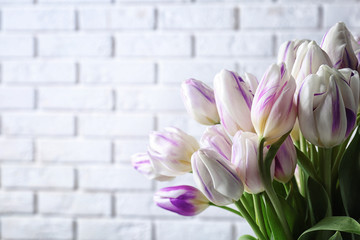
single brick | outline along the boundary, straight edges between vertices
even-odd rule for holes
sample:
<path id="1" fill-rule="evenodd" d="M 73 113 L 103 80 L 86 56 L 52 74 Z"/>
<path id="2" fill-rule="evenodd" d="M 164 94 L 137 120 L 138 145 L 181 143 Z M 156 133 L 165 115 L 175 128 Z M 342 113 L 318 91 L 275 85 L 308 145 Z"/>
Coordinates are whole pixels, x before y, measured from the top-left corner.
<path id="1" fill-rule="evenodd" d="M 24 213 L 33 213 L 34 207 L 34 198 L 33 193 L 29 192 L 21 191 L 7 191 L 5 192 L 0 192 L 0 213 L 3 214 Z"/>
<path id="2" fill-rule="evenodd" d="M 31 140 L 27 139 L 0 139 L 0 161 L 32 161 L 33 159 L 33 144 Z"/>
<path id="3" fill-rule="evenodd" d="M 33 109 L 35 100 L 33 99 L 35 98 L 34 89 L 29 87 L 1 87 L 0 90 L 0 109 Z"/>
<path id="4" fill-rule="evenodd" d="M 26 35 L 13 35 L 6 34 L 8 35 L 0 35 L 0 57 L 32 57 L 34 54 L 34 42 L 33 37 Z"/>

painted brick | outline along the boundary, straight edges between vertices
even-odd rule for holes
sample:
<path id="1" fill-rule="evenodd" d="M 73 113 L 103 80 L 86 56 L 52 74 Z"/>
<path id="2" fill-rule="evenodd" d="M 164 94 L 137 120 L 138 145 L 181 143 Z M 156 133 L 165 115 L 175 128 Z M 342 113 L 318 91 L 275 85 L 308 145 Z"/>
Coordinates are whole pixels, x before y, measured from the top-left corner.
<path id="1" fill-rule="evenodd" d="M 33 88 L 25 87 L 1 87 L 0 90 L 0 109 L 30 109 L 34 108 L 34 99 L 35 97 Z"/>
<path id="2" fill-rule="evenodd" d="M 41 239 L 58 240 L 72 239 L 73 235 L 72 228 L 72 219 L 49 218 L 43 219 L 27 217 L 3 217 L 1 227 L 2 238 L 9 239 L 23 239 L 36 240 Z M 18 230 L 21 229 L 21 231 Z"/>
<path id="3" fill-rule="evenodd" d="M 140 88 L 126 87 L 121 88 L 117 89 L 117 104 L 116 108 L 120 110 L 151 110 L 155 111 L 168 110 L 184 110 L 184 106 L 180 94 L 180 87 L 144 87 Z"/>
<path id="4" fill-rule="evenodd" d="M 234 61 L 217 61 L 219 60 L 211 61 L 181 61 L 176 60 L 172 61 L 160 61 L 158 65 L 159 77 L 159 82 L 164 83 L 169 83 L 176 84 L 180 89 L 180 84 L 185 80 L 190 78 L 194 78 L 202 81 L 206 83 L 212 87 L 213 79 L 217 73 L 221 71 L 223 68 L 234 71 L 236 69 L 236 65 Z"/>
<path id="5" fill-rule="evenodd" d="M 242 75 L 246 72 L 250 73 L 256 76 L 259 82 L 261 80 L 263 75 L 270 65 L 276 63 L 276 61 L 277 61 L 275 57 L 272 58 L 252 59 L 240 59 L 238 63 L 239 67 L 239 74 Z"/>
<path id="6" fill-rule="evenodd" d="M 4 133 L 8 135 L 18 135 L 31 136 L 35 135 L 40 136 L 70 136 L 74 134 L 74 118 L 69 115 L 52 114 L 20 113 L 7 113 L 2 115 L 2 128 Z"/>
<path id="7" fill-rule="evenodd" d="M 136 84 L 150 84 L 155 82 L 155 64 L 151 62 L 138 61 L 134 62 L 126 61 L 89 61 L 81 63 L 80 72 L 80 81 L 86 83 L 93 83 L 102 84 L 106 83 L 117 84 L 125 84 L 129 83 Z"/>
<path id="8" fill-rule="evenodd" d="M 202 57 L 227 57 L 248 56 L 255 57 L 272 56 L 272 50 L 273 38 L 271 34 L 265 33 L 241 33 L 237 34 L 229 33 L 225 33 L 220 35 L 211 33 L 211 34 L 205 33 L 207 34 L 198 34 L 196 37 L 196 47 L 195 54 Z"/>
<path id="9" fill-rule="evenodd" d="M 2 17 L 3 21 L 2 23 L 3 29 L 8 30 L 75 30 L 75 11 L 72 9 L 62 9 L 58 7 L 56 8 L 7 8 L 3 9 L 2 13 Z"/>
<path id="10" fill-rule="evenodd" d="M 33 144 L 31 140 L 27 139 L 0 139 L 0 160 L 3 161 L 32 161 L 33 159 Z"/>
<path id="11" fill-rule="evenodd" d="M 167 239 L 178 240 L 186 239 L 199 240 L 205 239 L 212 240 L 226 240 L 233 239 L 232 234 L 232 228 L 230 223 L 226 222 L 207 222 L 185 221 L 160 221 L 156 223 L 156 240 L 163 240 Z M 186 231 L 183 230 L 186 229 Z"/>
<path id="12" fill-rule="evenodd" d="M 354 27 L 359 28 L 360 26 L 360 6 L 357 4 L 346 4 L 342 3 L 334 4 L 326 4 L 324 7 L 324 26 L 326 27 L 330 27 L 340 21 L 344 22 L 347 26 L 349 28 Z M 341 9 L 341 11 L 338 10 Z"/>
<path id="13" fill-rule="evenodd" d="M 191 54 L 191 41 L 190 36 L 185 34 L 162 33 L 156 34 L 152 33 L 143 33 L 141 34 L 120 34 L 116 36 L 116 55 L 123 57 L 129 56 L 130 57 L 151 57 L 158 56 L 167 57 L 165 56 L 189 57 Z"/>
<path id="14" fill-rule="evenodd" d="M 44 57 L 109 57 L 111 54 L 111 40 L 110 36 L 104 35 L 77 34 L 70 34 L 66 35 L 60 34 L 53 34 L 51 35 L 40 35 L 38 38 L 38 52 L 39 56 Z"/>
<path id="15" fill-rule="evenodd" d="M 153 116 L 149 115 L 139 114 L 120 114 L 112 115 L 106 114 L 108 115 L 84 115 L 79 117 L 79 134 L 86 136 L 122 136 L 120 137 L 129 136 L 146 136 L 153 128 L 154 124 L 154 120 Z"/>
<path id="16" fill-rule="evenodd" d="M 159 29 L 209 29 L 213 30 L 220 29 L 233 29 L 236 23 L 235 14 L 235 10 L 233 7 L 223 6 L 166 6 L 158 8 L 159 14 Z"/>
<path id="17" fill-rule="evenodd" d="M 23 213 L 33 213 L 34 207 L 33 208 L 34 202 L 34 198 L 33 193 L 29 192 L 22 191 L 14 192 L 6 191 L 8 192 L 0 192 L 0 213 L 2 214 Z"/>
<path id="18" fill-rule="evenodd" d="M 102 87 L 97 88 L 85 87 L 45 87 L 39 89 L 39 107 L 46 109 L 69 110 L 110 110 L 113 105 L 113 98 L 111 89 Z"/>
<path id="19" fill-rule="evenodd" d="M 6 61 L 2 63 L 2 67 L 3 81 L 7 83 L 24 83 L 29 84 L 42 83 L 46 84 L 61 83 L 75 83 L 76 79 L 76 70 L 74 62 L 56 61 L 36 61 L 32 60 L 30 61 Z"/>
<path id="20" fill-rule="evenodd" d="M 2 168 L 2 173 L 1 177 L 2 181 L 2 185 L 7 188 L 57 188 L 68 189 L 73 188 L 74 184 L 74 170 L 70 167 L 61 167 L 49 166 L 45 167 L 35 166 L 19 166 L 11 165 L 13 166 L 3 165 Z"/>
<path id="21" fill-rule="evenodd" d="M 99 240 L 97 239 L 107 240 L 130 239 L 135 240 L 150 240 L 152 235 L 151 224 L 150 222 L 142 221 L 129 221 L 121 220 L 99 219 L 82 219 L 78 221 L 78 240 Z"/>
<path id="22" fill-rule="evenodd" d="M 84 189 L 93 190 L 149 190 L 151 187 L 151 181 L 150 181 L 130 167 L 120 166 L 116 167 L 112 166 L 110 167 L 87 167 L 79 168 L 79 187 Z"/>
<path id="23" fill-rule="evenodd" d="M 154 28 L 155 20 L 155 12 L 153 7 L 141 6 L 122 6 L 124 7 L 116 8 L 113 7 L 109 8 L 100 8 L 102 7 L 84 9 L 80 9 L 80 14 L 79 21 L 80 29 L 92 30 L 101 29 L 124 29 L 128 30 L 137 29 L 150 29 Z"/>
<path id="24" fill-rule="evenodd" d="M 129 162 L 133 154 L 141 152 L 146 152 L 147 150 L 147 146 L 149 141 L 146 137 L 146 139 L 131 139 L 117 140 L 115 143 L 115 161 L 118 162 Z"/>
<path id="25" fill-rule="evenodd" d="M 109 194 L 97 193 L 74 193 L 52 192 L 41 192 L 38 196 L 38 212 L 45 214 L 57 214 L 83 216 L 109 216 L 111 209 L 111 197 Z"/>
<path id="26" fill-rule="evenodd" d="M 305 5 L 299 5 L 289 4 L 287 5 L 273 4 L 271 5 L 244 5 L 240 7 L 240 28 L 249 29 L 255 28 L 258 29 L 277 28 L 275 29 L 294 28 L 314 28 L 318 27 L 319 23 L 319 10 L 317 5 L 313 5 L 309 4 Z"/>
<path id="27" fill-rule="evenodd" d="M 0 57 L 31 57 L 35 54 L 33 49 L 34 45 L 34 41 L 32 37 L 31 36 L 23 35 L 0 35 Z"/>
<path id="28" fill-rule="evenodd" d="M 111 144 L 109 140 L 94 140 L 55 139 L 43 139 L 37 141 L 37 148 L 38 160 L 46 162 L 74 162 L 79 163 L 96 162 L 100 162 L 105 163 L 111 161 Z"/>
<path id="29" fill-rule="evenodd" d="M 86 4 L 91 3 L 103 3 L 101 4 L 111 3 L 112 0 L 36 0 L 40 3 L 72 3 L 70 4 L 77 3 L 82 4 L 82 3 Z"/>

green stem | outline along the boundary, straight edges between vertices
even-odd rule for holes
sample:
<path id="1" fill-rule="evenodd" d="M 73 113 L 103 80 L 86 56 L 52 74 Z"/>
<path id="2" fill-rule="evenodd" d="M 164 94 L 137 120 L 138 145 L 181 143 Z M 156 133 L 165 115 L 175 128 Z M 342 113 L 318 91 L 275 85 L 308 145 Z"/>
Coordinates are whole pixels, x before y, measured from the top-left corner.
<path id="1" fill-rule="evenodd" d="M 283 230 L 287 238 L 287 240 L 293 240 L 292 235 L 288 224 L 282 207 L 280 202 L 273 188 L 272 184 L 272 180 L 270 174 L 270 169 L 265 169 L 264 166 L 263 155 L 263 151 L 265 139 L 261 138 L 259 143 L 258 164 L 259 165 L 260 173 L 263 183 L 266 192 L 275 210 L 276 214 L 277 214 Z"/>
<path id="2" fill-rule="evenodd" d="M 232 208 L 225 206 L 219 206 L 215 204 L 210 202 L 209 204 L 210 206 L 214 206 L 228 211 L 238 215 L 242 217 L 243 217 L 241 213 L 238 211 Z"/>
<path id="3" fill-rule="evenodd" d="M 261 201 L 259 194 L 254 194 L 253 197 L 255 211 L 256 217 L 256 221 L 260 227 L 260 229 L 264 235 L 267 235 L 266 229 L 264 221 L 264 217 L 262 212 Z"/>
<path id="4" fill-rule="evenodd" d="M 243 195 L 240 199 L 241 202 L 249 214 L 254 220 L 255 216 L 254 208 L 251 206 L 250 205 L 248 201 L 244 196 L 244 193 Z"/>
<path id="5" fill-rule="evenodd" d="M 333 167 L 332 166 L 332 171 L 331 176 L 332 174 L 332 179 L 335 180 L 337 179 L 339 165 L 340 165 L 342 157 L 343 157 L 346 147 L 351 137 L 352 133 L 351 133 L 347 139 L 340 145 L 340 148 L 336 156 Z"/>
<path id="6" fill-rule="evenodd" d="M 241 203 L 240 201 L 236 201 L 235 204 L 239 211 L 248 223 L 252 228 L 257 237 L 261 240 L 267 240 L 267 239 L 263 234 L 261 231 L 258 226 L 250 216 L 244 207 Z"/>
<path id="7" fill-rule="evenodd" d="M 329 198 L 330 200 L 331 198 L 331 182 L 332 184 L 331 177 L 331 172 L 332 170 L 331 165 L 332 149 L 324 148 L 324 156 L 322 160 L 321 158 L 322 170 L 322 176 L 325 189 L 328 194 Z"/>

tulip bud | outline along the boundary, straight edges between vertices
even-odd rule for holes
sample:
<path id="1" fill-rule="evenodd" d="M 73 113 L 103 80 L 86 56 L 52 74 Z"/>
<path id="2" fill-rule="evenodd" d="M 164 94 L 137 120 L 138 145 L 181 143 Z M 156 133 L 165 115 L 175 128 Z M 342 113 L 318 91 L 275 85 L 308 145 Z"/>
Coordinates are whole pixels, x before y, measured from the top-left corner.
<path id="1" fill-rule="evenodd" d="M 162 208 L 179 214 L 185 216 L 193 216 L 198 214 L 205 210 L 209 206 L 209 202 L 207 198 L 197 189 L 191 186 L 182 185 L 180 186 L 176 186 L 163 188 L 158 191 L 154 196 L 154 200 L 157 205 Z"/>
<path id="2" fill-rule="evenodd" d="M 224 206 L 233 203 L 233 201 L 239 200 L 243 192 L 243 185 L 235 170 L 234 166 L 228 161 L 219 154 L 214 151 L 210 149 L 201 149 L 194 153 L 191 160 L 193 169 L 193 173 L 194 179 L 200 191 L 212 202 L 217 205 Z"/>
<path id="3" fill-rule="evenodd" d="M 298 48 L 302 43 L 307 43 L 310 41 L 306 40 L 292 40 L 294 41 L 289 41 L 285 42 L 280 46 L 277 57 L 277 63 L 280 64 L 283 62 L 285 63 L 288 70 L 290 72 L 292 71 L 293 67 L 295 61 Z"/>
<path id="4" fill-rule="evenodd" d="M 318 146 L 329 148 L 340 144 L 349 135 L 355 124 L 358 105 L 357 104 L 358 100 L 354 95 L 351 87 L 343 75 L 337 70 L 326 65 L 322 65 L 316 74 L 311 75 L 306 78 L 299 92 L 298 103 L 298 116 L 300 128 L 305 138 L 312 143 Z M 358 89 L 358 77 L 354 79 L 349 80 L 354 83 L 353 87 Z"/>
<path id="5" fill-rule="evenodd" d="M 276 140 L 291 130 L 294 125 L 296 118 L 296 105 L 294 104 L 293 97 L 295 92 L 296 86 L 294 79 L 286 70 L 285 64 L 283 63 L 279 65 L 275 64 L 271 65 L 263 77 L 255 94 L 251 111 L 251 119 L 257 134 L 261 137 L 265 138 L 268 144 Z"/>
<path id="6" fill-rule="evenodd" d="M 355 54 L 352 46 L 353 36 L 347 28 L 343 22 L 339 22 L 332 27 L 330 29 L 323 38 L 321 46 L 324 51 L 328 54 L 332 62 L 334 68 L 340 69 L 343 68 L 350 68 L 357 71 L 358 65 L 358 61 Z"/>
<path id="7" fill-rule="evenodd" d="M 176 176 L 181 175 L 187 173 L 191 171 L 191 157 L 193 153 L 199 149 L 199 145 L 195 138 L 189 135 L 177 128 L 172 127 L 164 128 L 164 131 L 155 131 L 150 134 L 150 138 L 148 152 L 152 163 L 156 172 L 163 175 L 170 176 Z"/>
<path id="8" fill-rule="evenodd" d="M 135 170 L 144 175 L 149 179 L 152 179 L 160 181 L 169 181 L 173 179 L 175 177 L 171 177 L 163 175 L 157 173 L 151 163 L 150 156 L 146 153 L 137 153 L 132 156 L 131 159 L 132 164 Z"/>
<path id="9" fill-rule="evenodd" d="M 200 146 L 203 148 L 209 148 L 215 151 L 221 155 L 225 158 L 230 161 L 231 157 L 231 154 L 232 142 L 222 125 L 216 125 L 207 128 L 200 141 Z"/>
<path id="10" fill-rule="evenodd" d="M 183 101 L 185 105 L 187 111 L 192 118 L 201 124 L 208 125 L 213 125 L 219 123 L 220 121 L 215 102 L 214 92 L 212 89 L 202 82 L 194 79 L 188 79 L 182 83 L 182 93 Z"/>
<path id="11" fill-rule="evenodd" d="M 239 130 L 250 131 L 254 130 L 251 122 L 250 111 L 253 99 L 253 95 L 250 90 L 249 84 L 245 82 L 242 78 L 235 73 L 227 70 L 223 70 L 215 76 L 214 81 L 214 87 L 215 97 L 220 118 L 221 123 L 230 135 L 232 136 Z"/>
<path id="12" fill-rule="evenodd" d="M 241 179 L 244 184 L 245 190 L 246 192 L 256 194 L 264 191 L 264 186 L 261 177 L 258 165 L 258 154 L 259 138 L 255 133 L 238 131 L 235 136 L 233 140 L 232 155 L 231 162 L 235 165 L 237 172 Z M 274 176 L 274 161 L 271 166 L 270 172 L 272 177 Z M 268 150 L 265 146 L 263 152 L 265 157 Z"/>
<path id="13" fill-rule="evenodd" d="M 297 157 L 295 148 L 293 143 L 290 137 L 288 137 L 283 143 L 279 149 L 274 159 L 275 165 L 275 171 L 274 176 L 277 181 L 285 183 L 287 182 L 291 179 L 294 174 L 295 169 L 297 164 Z"/>
<path id="14" fill-rule="evenodd" d="M 355 103 L 355 105 L 359 106 L 358 105 L 360 101 L 360 87 L 359 76 L 358 72 L 349 68 L 344 68 L 339 70 L 343 76 L 344 76 L 346 81 L 350 87 L 352 91 L 354 97 Z"/>

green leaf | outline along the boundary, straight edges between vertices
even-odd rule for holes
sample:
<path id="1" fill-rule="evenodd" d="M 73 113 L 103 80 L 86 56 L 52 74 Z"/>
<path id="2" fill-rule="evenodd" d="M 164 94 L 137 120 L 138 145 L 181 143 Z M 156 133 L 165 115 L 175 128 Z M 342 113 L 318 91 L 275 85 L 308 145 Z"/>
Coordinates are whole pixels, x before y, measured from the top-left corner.
<path id="1" fill-rule="evenodd" d="M 313 166 L 313 165 L 310 160 L 301 150 L 296 147 L 295 147 L 296 149 L 298 164 L 303 171 L 316 181 L 321 182 L 321 181 Z"/>
<path id="2" fill-rule="evenodd" d="M 315 239 L 313 238 L 312 237 L 314 232 L 319 231 L 327 231 L 325 230 L 334 231 L 338 231 L 352 233 L 360 235 L 360 224 L 355 220 L 349 217 L 345 216 L 336 216 L 334 217 L 329 217 L 325 218 L 316 224 L 316 225 L 309 229 L 304 232 L 298 239 L 299 240 L 306 240 Z"/>
<path id="3" fill-rule="evenodd" d="M 340 232 L 338 230 L 333 236 L 328 239 L 329 240 L 342 240 L 342 237 Z"/>
<path id="4" fill-rule="evenodd" d="M 258 240 L 256 238 L 250 235 L 245 235 L 241 236 L 238 240 Z"/>
<path id="5" fill-rule="evenodd" d="M 324 188 L 320 183 L 316 181 L 311 178 L 308 178 L 307 183 L 308 198 L 309 204 L 309 210 L 312 218 L 312 222 L 315 223 L 328 216 L 331 216 L 331 204 L 327 193 Z"/>
<path id="6" fill-rule="evenodd" d="M 265 205 L 266 211 L 269 225 L 270 225 L 272 236 L 274 236 L 274 239 L 279 240 L 287 240 L 287 238 L 282 228 L 282 226 L 274 209 L 269 199 L 266 196 Z"/>
<path id="7" fill-rule="evenodd" d="M 343 157 L 339 167 L 339 183 L 341 195 L 346 213 L 349 216 L 355 219 L 360 219 L 360 157 L 360 153 L 359 149 L 360 143 L 360 135 L 358 130 L 356 133 L 352 141 L 346 151 Z"/>

